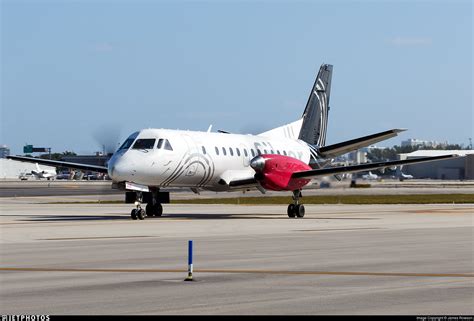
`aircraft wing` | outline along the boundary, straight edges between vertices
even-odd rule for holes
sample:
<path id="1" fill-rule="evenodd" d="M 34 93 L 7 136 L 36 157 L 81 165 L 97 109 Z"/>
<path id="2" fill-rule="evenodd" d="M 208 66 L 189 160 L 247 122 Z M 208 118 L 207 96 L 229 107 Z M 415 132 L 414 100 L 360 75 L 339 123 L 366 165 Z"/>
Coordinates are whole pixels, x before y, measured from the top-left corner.
<path id="1" fill-rule="evenodd" d="M 80 170 L 87 171 L 102 173 L 107 173 L 107 167 L 103 166 L 90 165 L 86 164 L 68 162 L 52 160 L 41 159 L 29 157 L 17 156 L 7 156 L 8 160 L 9 159 L 26 162 L 37 163 L 37 164 L 53 166 L 58 167 L 63 167 Z"/>
<path id="2" fill-rule="evenodd" d="M 387 139 L 397 136 L 401 132 L 405 131 L 407 129 L 393 129 L 362 137 L 339 143 L 331 145 L 320 147 L 318 151 L 322 156 L 327 158 L 336 157 L 357 149 L 368 146 Z"/>
<path id="3" fill-rule="evenodd" d="M 295 172 L 292 174 L 291 178 L 311 178 L 330 175 L 346 173 L 358 172 L 390 167 L 411 164 L 427 162 L 448 159 L 460 157 L 459 155 L 444 155 L 442 156 L 428 157 L 424 157 L 412 159 L 405 160 L 393 161 L 370 163 L 354 165 L 346 166 L 333 167 Z"/>
<path id="4" fill-rule="evenodd" d="M 255 178 L 251 177 L 253 178 L 235 180 L 231 181 L 230 181 L 228 185 L 232 188 L 236 188 L 246 186 L 251 186 L 258 185 L 258 181 Z"/>

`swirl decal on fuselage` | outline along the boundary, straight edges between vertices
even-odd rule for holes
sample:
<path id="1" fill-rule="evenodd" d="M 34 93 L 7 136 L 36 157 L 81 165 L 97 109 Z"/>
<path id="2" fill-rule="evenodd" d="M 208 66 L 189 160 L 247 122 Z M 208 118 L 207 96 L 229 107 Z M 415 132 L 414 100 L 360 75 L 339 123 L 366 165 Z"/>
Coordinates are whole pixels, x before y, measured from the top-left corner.
<path id="1" fill-rule="evenodd" d="M 215 165 L 212 159 L 208 154 L 204 155 L 200 153 L 194 153 L 190 154 L 187 152 L 173 171 L 160 185 L 164 187 L 169 186 L 175 182 L 180 178 L 183 177 L 183 174 L 187 173 L 190 167 L 194 165 L 202 168 L 202 175 L 196 167 L 196 172 L 199 173 L 196 178 L 200 177 L 201 179 L 194 185 L 197 187 L 201 187 L 206 185 L 212 178 L 214 174 L 215 170 Z"/>

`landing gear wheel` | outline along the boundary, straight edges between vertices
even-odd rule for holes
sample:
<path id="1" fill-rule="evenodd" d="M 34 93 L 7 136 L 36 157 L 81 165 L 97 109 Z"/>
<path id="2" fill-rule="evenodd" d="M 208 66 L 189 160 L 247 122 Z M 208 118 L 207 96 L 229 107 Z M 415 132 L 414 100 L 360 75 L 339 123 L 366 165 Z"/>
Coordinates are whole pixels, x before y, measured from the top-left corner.
<path id="1" fill-rule="evenodd" d="M 155 216 L 160 217 L 161 217 L 163 212 L 163 208 L 161 204 L 160 203 L 156 203 L 154 209 L 155 209 L 154 214 Z"/>
<path id="2" fill-rule="evenodd" d="M 139 220 L 144 220 L 145 218 L 145 216 L 146 214 L 144 209 L 141 208 L 136 210 L 137 216 Z"/>
<path id="3" fill-rule="evenodd" d="M 159 203 L 152 205 L 154 204 L 149 203 L 146 207 L 146 212 L 147 216 L 154 216 L 158 217 L 162 215 L 163 212 L 163 208 L 161 204 Z"/>
<path id="4" fill-rule="evenodd" d="M 303 218 L 305 214 L 305 210 L 304 205 L 300 204 L 295 206 L 295 213 L 298 218 Z"/>
<path id="5" fill-rule="evenodd" d="M 154 206 L 150 203 L 146 205 L 146 212 L 147 216 L 151 216 L 150 217 L 155 215 L 155 210 Z"/>
<path id="6" fill-rule="evenodd" d="M 294 218 L 296 214 L 295 211 L 295 205 L 293 204 L 289 204 L 287 211 L 288 217 L 293 218 Z"/>
<path id="7" fill-rule="evenodd" d="M 131 217 L 133 220 L 137 220 L 137 209 L 132 209 L 131 213 Z"/>

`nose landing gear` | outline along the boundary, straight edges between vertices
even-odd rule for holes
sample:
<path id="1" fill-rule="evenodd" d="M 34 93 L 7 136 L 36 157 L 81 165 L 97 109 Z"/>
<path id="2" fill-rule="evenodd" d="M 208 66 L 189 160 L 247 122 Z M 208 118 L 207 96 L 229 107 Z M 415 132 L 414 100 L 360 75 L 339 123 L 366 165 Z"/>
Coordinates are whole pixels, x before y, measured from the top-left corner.
<path id="1" fill-rule="evenodd" d="M 141 206 L 143 200 L 143 196 L 142 192 L 138 191 L 136 193 L 136 198 L 135 202 L 136 208 L 132 209 L 131 214 L 131 218 L 134 220 L 144 220 L 147 216 L 151 217 L 154 216 L 158 217 L 162 216 L 163 210 L 161 203 L 159 203 L 159 199 L 158 195 L 159 191 L 158 189 L 151 190 L 152 197 L 150 201 L 146 206 L 144 210 Z"/>
<path id="2" fill-rule="evenodd" d="M 303 204 L 299 204 L 299 198 L 302 197 L 301 190 L 297 190 L 293 191 L 293 197 L 292 197 L 294 202 L 291 204 L 289 204 L 287 211 L 288 217 L 293 218 L 297 217 L 299 218 L 303 218 L 305 214 L 305 209 Z"/>
<path id="3" fill-rule="evenodd" d="M 136 219 L 143 220 L 144 220 L 146 215 L 145 210 L 142 208 L 136 208 L 138 209 L 133 209 L 131 212 L 131 218 L 134 220 L 138 220 Z"/>
<path id="4" fill-rule="evenodd" d="M 141 207 L 141 203 L 143 198 L 142 193 L 137 191 L 136 194 L 136 200 L 135 202 L 136 208 L 132 209 L 131 214 L 131 218 L 134 220 L 140 219 L 138 220 L 144 220 L 146 215 L 146 214 L 145 210 Z"/>

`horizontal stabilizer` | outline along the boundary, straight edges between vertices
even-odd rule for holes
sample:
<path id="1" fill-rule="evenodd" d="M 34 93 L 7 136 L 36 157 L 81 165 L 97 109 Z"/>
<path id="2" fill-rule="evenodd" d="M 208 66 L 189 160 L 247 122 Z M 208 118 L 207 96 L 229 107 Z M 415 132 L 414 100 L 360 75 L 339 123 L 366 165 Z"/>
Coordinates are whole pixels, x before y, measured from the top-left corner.
<path id="1" fill-rule="evenodd" d="M 330 175 L 340 174 L 347 173 L 360 172 L 378 169 L 398 166 L 403 165 L 435 161 L 454 158 L 459 157 L 459 155 L 445 155 L 441 156 L 429 157 L 424 157 L 405 160 L 370 163 L 346 166 L 332 167 L 296 172 L 292 174 L 291 178 L 312 178 Z"/>
<path id="2" fill-rule="evenodd" d="M 88 171 L 102 173 L 107 173 L 107 167 L 103 166 L 99 166 L 84 164 L 67 162 L 51 160 L 42 159 L 29 157 L 17 156 L 7 156 L 8 160 L 9 159 L 26 162 L 37 163 L 42 165 L 46 165 L 58 167 L 63 167 L 80 170 L 84 171 Z"/>
<path id="3" fill-rule="evenodd" d="M 339 143 L 321 147 L 318 152 L 325 158 L 330 158 L 339 156 L 360 148 L 369 146 L 378 142 L 397 136 L 401 132 L 405 131 L 407 129 L 394 129 L 362 137 Z"/>

